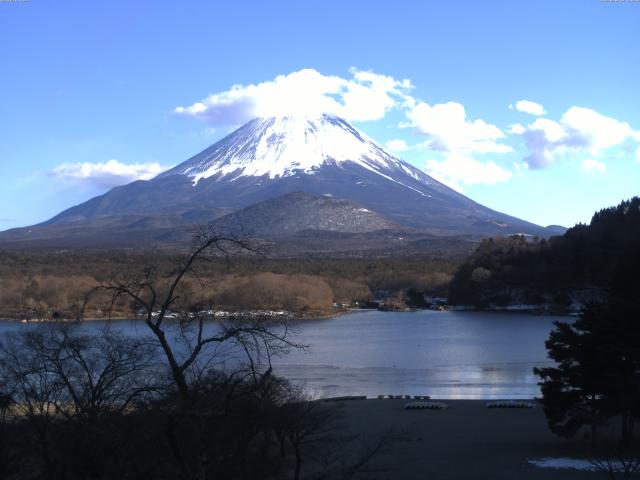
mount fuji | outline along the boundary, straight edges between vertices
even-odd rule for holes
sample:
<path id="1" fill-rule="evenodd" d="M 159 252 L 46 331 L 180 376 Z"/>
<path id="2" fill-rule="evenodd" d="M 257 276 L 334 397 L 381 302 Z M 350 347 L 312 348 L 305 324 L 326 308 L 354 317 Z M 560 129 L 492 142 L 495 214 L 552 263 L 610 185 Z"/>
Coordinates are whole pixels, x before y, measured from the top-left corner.
<path id="1" fill-rule="evenodd" d="M 0 237 L 1 242 L 36 241 L 66 245 L 144 245 L 174 241 L 181 237 L 190 224 L 215 222 L 226 227 L 232 225 L 263 237 L 281 237 L 305 231 L 352 233 L 361 235 L 369 231 L 403 231 L 435 236 L 467 235 L 477 237 L 520 233 L 544 236 L 563 232 L 558 228 L 545 228 L 487 208 L 439 182 L 425 173 L 391 154 L 345 120 L 336 116 L 326 114 L 314 117 L 275 117 L 254 119 L 229 135 L 186 161 L 148 181 L 137 181 L 113 189 L 84 203 L 68 209 L 40 225 L 3 232 Z"/>

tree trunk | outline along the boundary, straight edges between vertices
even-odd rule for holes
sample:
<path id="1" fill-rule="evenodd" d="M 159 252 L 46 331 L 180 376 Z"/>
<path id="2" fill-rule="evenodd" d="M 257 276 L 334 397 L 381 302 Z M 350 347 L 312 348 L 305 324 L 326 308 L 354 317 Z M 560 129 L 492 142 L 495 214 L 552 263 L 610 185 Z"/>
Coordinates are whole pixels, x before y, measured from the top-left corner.
<path id="1" fill-rule="evenodd" d="M 270 450 L 271 442 L 271 436 L 267 430 L 266 429 L 262 431 L 263 437 L 262 445 L 260 450 L 261 458 L 264 460 L 268 455 Z"/>
<path id="2" fill-rule="evenodd" d="M 166 339 L 164 331 L 154 325 L 150 322 L 147 322 L 147 324 L 156 336 L 167 359 L 171 370 L 172 375 L 180 396 L 183 402 L 186 403 L 189 398 L 189 389 L 183 372 L 176 360 L 170 345 Z"/>
<path id="3" fill-rule="evenodd" d="M 621 429 L 622 445 L 626 447 L 629 443 L 629 416 L 628 414 L 625 410 L 621 415 L 621 419 L 622 425 L 621 423 L 622 431 Z"/>
<path id="4" fill-rule="evenodd" d="M 296 463 L 295 465 L 294 480 L 299 480 L 300 478 L 301 467 L 302 459 L 301 453 L 299 448 L 296 445 L 295 450 L 295 455 Z"/>
<path id="5" fill-rule="evenodd" d="M 176 427 L 177 419 L 174 414 L 170 414 L 165 427 L 165 433 L 171 453 L 172 453 L 175 461 L 184 478 L 187 478 L 191 475 L 188 467 L 181 452 L 179 442 L 176 433 Z"/>
<path id="6" fill-rule="evenodd" d="M 286 436 L 277 432 L 276 434 L 278 439 L 279 445 L 279 449 L 281 458 L 285 458 L 285 448 Z"/>

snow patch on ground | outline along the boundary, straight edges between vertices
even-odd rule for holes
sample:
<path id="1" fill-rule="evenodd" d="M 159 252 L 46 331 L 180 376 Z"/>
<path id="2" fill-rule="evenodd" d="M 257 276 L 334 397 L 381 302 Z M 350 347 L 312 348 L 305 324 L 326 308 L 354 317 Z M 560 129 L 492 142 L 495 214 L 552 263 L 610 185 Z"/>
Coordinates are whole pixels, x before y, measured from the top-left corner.
<path id="1" fill-rule="evenodd" d="M 527 462 L 539 468 L 568 469 L 587 471 L 597 471 L 598 469 L 591 460 L 565 457 L 546 457 L 538 459 L 531 459 Z M 613 466 L 615 471 L 623 471 L 623 466 L 620 462 L 614 461 Z"/>

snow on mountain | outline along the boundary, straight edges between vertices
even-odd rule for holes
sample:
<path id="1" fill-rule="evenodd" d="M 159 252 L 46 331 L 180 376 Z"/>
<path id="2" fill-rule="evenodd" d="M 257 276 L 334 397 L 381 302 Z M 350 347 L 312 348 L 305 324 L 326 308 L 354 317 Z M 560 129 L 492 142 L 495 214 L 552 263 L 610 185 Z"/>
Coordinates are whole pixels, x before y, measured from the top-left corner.
<path id="1" fill-rule="evenodd" d="M 300 173 L 312 175 L 322 166 L 331 165 L 341 166 L 344 162 L 351 162 L 387 179 L 402 184 L 394 178 L 394 173 L 402 172 L 427 185 L 431 185 L 431 178 L 405 162 L 391 155 L 360 131 L 343 119 L 332 115 L 325 114 L 317 117 L 272 117 L 255 119 L 191 159 L 164 173 L 160 177 L 176 174 L 182 174 L 191 177 L 195 186 L 201 180 L 215 176 L 229 180 L 250 176 L 255 177 L 267 176 L 271 179 L 288 177 Z M 428 194 L 415 190 L 424 195 Z"/>
<path id="2" fill-rule="evenodd" d="M 434 236 L 467 235 L 475 237 L 519 233 L 547 236 L 554 232 L 483 206 L 432 178 L 420 170 L 390 154 L 363 133 L 339 117 L 326 114 L 314 117 L 275 117 L 255 119 L 186 161 L 148 181 L 135 181 L 70 208 L 39 225 L 0 234 L 0 239 L 19 241 L 36 238 L 78 243 L 87 232 L 94 232 L 92 240 L 83 240 L 87 245 L 104 236 L 114 245 L 154 238 L 161 242 L 195 223 L 204 224 L 220 219 L 220 225 L 240 225 L 243 230 L 270 237 L 278 237 L 298 230 L 358 233 L 402 229 Z M 389 238 L 377 236 L 377 241 L 385 243 Z"/>

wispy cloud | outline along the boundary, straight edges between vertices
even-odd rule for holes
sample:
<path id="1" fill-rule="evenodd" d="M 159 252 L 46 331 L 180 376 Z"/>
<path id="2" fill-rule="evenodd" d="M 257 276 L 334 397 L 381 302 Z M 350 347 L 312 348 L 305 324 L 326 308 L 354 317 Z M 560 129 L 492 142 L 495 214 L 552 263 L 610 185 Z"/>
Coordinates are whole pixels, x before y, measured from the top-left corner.
<path id="1" fill-rule="evenodd" d="M 448 154 L 445 159 L 440 161 L 431 159 L 426 161 L 425 167 L 425 171 L 430 175 L 449 186 L 459 191 L 464 191 L 464 186 L 479 184 L 491 185 L 509 180 L 513 173 L 492 161 L 481 161 L 471 156 L 458 153 Z"/>
<path id="2" fill-rule="evenodd" d="M 409 146 L 408 145 L 404 140 L 400 139 L 392 139 L 385 143 L 386 148 L 394 152 L 400 153 L 409 150 Z"/>
<path id="3" fill-rule="evenodd" d="M 166 168 L 155 162 L 149 163 L 143 163 L 125 164 L 113 159 L 102 163 L 78 162 L 80 163 L 64 163 L 57 166 L 49 172 L 50 175 L 61 178 L 81 183 L 104 187 L 113 187 L 129 183 L 136 180 L 148 180 L 154 177 L 166 169 Z"/>
<path id="4" fill-rule="evenodd" d="M 586 159 L 581 163 L 581 167 L 583 171 L 587 172 L 596 173 L 602 173 L 606 171 L 606 165 L 603 163 L 594 159 Z"/>

